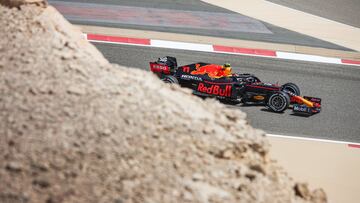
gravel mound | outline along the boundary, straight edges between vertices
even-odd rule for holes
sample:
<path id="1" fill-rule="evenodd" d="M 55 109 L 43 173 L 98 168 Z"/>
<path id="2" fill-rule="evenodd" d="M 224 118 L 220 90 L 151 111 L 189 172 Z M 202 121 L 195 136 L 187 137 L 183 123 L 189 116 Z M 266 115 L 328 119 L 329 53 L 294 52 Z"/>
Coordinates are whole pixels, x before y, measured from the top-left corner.
<path id="1" fill-rule="evenodd" d="M 227 109 L 216 101 L 199 99 L 186 90 L 163 84 L 151 73 L 110 64 L 104 58 L 94 47 L 82 38 L 81 32 L 68 23 L 54 8 L 41 1 L 34 0 L 12 1 L 1 1 L 0 10 L 0 166 L 0 202 L 32 202 L 39 203 L 80 202 L 109 203 L 132 202 L 146 203 L 159 202 L 267 202 L 326 202 L 326 196 L 322 189 L 311 191 L 306 184 L 294 182 L 277 164 L 268 157 L 269 145 L 262 132 L 253 128 L 247 124 L 244 112 Z"/>

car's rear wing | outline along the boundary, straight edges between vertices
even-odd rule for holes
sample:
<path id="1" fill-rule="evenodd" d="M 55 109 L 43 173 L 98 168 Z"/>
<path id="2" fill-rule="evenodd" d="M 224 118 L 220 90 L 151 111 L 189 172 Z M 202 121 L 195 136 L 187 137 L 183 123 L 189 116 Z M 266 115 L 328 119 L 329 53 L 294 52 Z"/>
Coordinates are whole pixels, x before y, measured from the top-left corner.
<path id="1" fill-rule="evenodd" d="M 161 75 L 166 74 L 164 75 L 174 74 L 175 71 L 177 67 L 177 61 L 175 57 L 167 56 L 159 58 L 158 59 L 158 60 L 154 62 L 150 62 L 150 70 L 155 73 L 159 75 Z"/>
<path id="2" fill-rule="evenodd" d="M 153 73 L 158 74 L 162 74 L 169 75 L 171 72 L 170 67 L 165 64 L 160 64 L 156 62 L 150 62 L 150 69 Z"/>

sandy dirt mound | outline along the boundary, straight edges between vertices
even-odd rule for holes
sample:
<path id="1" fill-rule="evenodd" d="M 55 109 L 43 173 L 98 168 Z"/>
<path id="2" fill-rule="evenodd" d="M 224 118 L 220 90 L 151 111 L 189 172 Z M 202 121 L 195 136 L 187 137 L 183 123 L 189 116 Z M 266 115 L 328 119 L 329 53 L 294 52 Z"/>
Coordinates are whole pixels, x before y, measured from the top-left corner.
<path id="1" fill-rule="evenodd" d="M 48 203 L 67 202 L 102 202 L 106 203 L 135 202 L 268 202 L 326 202 L 326 196 L 321 189 L 310 191 L 306 184 L 299 184 L 292 181 L 282 169 L 268 157 L 269 146 L 261 131 L 254 129 L 247 124 L 244 113 L 227 109 L 216 101 L 204 101 L 191 95 L 189 91 L 174 86 L 170 87 L 162 83 L 150 73 L 109 64 L 93 46 L 81 38 L 81 32 L 69 24 L 57 11 L 40 2 L 21 5 L 24 1 L 12 8 L 0 5 L 0 155 L 0 202 L 44 202 Z M 11 5 L 11 1 L 0 1 L 5 5 Z"/>

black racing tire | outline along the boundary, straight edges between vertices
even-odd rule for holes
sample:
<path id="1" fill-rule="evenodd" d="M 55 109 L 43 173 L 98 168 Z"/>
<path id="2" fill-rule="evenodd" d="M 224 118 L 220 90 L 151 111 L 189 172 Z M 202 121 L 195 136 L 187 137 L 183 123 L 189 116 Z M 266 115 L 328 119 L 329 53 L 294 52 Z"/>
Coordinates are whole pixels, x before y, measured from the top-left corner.
<path id="1" fill-rule="evenodd" d="M 280 113 L 286 110 L 289 106 L 290 102 L 290 98 L 288 94 L 284 92 L 277 92 L 273 94 L 268 98 L 267 104 L 268 108 L 275 112 Z"/>
<path id="2" fill-rule="evenodd" d="M 300 93 L 300 89 L 296 84 L 292 83 L 287 83 L 283 85 L 282 86 L 281 90 L 287 92 L 285 91 L 289 91 L 291 92 L 297 96 L 299 96 L 301 92 Z"/>
<path id="3" fill-rule="evenodd" d="M 179 82 L 175 76 L 169 75 L 165 75 L 162 79 L 162 81 L 166 82 L 164 83 L 179 84 Z"/>

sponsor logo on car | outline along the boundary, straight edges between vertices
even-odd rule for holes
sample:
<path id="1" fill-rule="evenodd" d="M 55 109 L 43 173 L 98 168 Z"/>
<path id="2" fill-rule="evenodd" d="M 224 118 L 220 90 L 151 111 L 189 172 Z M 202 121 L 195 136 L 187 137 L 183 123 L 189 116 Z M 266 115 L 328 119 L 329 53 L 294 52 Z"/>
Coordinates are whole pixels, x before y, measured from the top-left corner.
<path id="1" fill-rule="evenodd" d="M 266 97 L 259 95 L 257 95 L 253 97 L 255 100 L 264 100 L 265 98 Z"/>
<path id="2" fill-rule="evenodd" d="M 167 57 L 162 57 L 157 60 L 160 62 L 166 63 L 167 61 Z"/>
<path id="3" fill-rule="evenodd" d="M 219 96 L 227 97 L 231 97 L 231 92 L 232 86 L 230 85 L 226 85 L 222 87 L 219 85 L 211 85 L 207 86 L 203 83 L 199 83 L 197 90 L 198 91 L 200 92 L 209 94 Z"/>
<path id="4" fill-rule="evenodd" d="M 152 68 L 162 70 L 168 70 L 169 69 L 168 66 L 160 65 L 153 65 Z"/>
<path id="5" fill-rule="evenodd" d="M 183 72 L 190 73 L 190 67 L 189 66 L 186 66 L 182 67 Z"/>
<path id="6" fill-rule="evenodd" d="M 161 73 L 162 72 L 167 74 L 170 73 L 170 68 L 168 66 L 160 64 L 152 63 L 150 63 L 150 67 L 151 71 L 156 73 L 159 72 Z"/>
<path id="7" fill-rule="evenodd" d="M 188 80 L 204 81 L 202 79 L 202 78 L 196 76 L 190 75 L 181 75 L 181 79 Z"/>
<path id="8" fill-rule="evenodd" d="M 294 105 L 293 108 L 294 111 L 304 112 L 308 112 L 309 110 L 309 108 L 305 105 Z"/>

